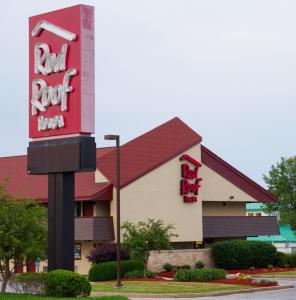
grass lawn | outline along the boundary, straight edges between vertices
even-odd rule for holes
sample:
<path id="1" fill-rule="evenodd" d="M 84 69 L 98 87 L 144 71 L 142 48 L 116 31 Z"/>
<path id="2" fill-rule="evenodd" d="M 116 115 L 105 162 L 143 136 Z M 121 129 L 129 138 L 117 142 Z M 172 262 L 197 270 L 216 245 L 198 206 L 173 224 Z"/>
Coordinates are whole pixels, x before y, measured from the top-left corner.
<path id="1" fill-rule="evenodd" d="M 281 276 L 296 276 L 296 270 L 292 270 L 294 271 L 280 272 L 273 272 L 267 273 L 269 272 L 263 273 L 258 274 L 258 276 L 264 276 L 264 274 L 267 275 L 275 275 L 280 277 Z"/>
<path id="2" fill-rule="evenodd" d="M 83 300 L 128 300 L 128 298 L 124 296 L 107 296 L 87 298 L 86 297 L 76 298 L 57 298 L 49 297 L 28 295 L 8 294 L 1 294 L 0 292 L 0 300 L 40 300 L 44 299 L 51 300 L 66 300 L 64 299 L 71 300 L 78 300 L 76 299 Z"/>
<path id="3" fill-rule="evenodd" d="M 115 282 L 96 282 L 92 284 L 92 292 L 103 292 L 126 293 L 151 294 L 175 294 L 202 293 L 235 290 L 250 288 L 251 287 L 246 286 L 226 284 L 207 283 L 195 282 L 157 282 L 153 281 L 149 282 L 133 281 L 123 281 L 124 288 L 120 289 L 114 288 Z"/>

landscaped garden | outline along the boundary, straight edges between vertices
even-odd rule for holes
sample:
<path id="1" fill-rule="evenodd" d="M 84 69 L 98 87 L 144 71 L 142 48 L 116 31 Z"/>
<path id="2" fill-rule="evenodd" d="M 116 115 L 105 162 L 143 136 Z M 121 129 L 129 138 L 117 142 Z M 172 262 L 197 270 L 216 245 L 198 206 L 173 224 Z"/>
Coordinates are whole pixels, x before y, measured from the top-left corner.
<path id="1" fill-rule="evenodd" d="M 242 240 L 224 241 L 215 243 L 212 248 L 212 254 L 217 268 L 205 268 L 203 261 L 198 261 L 193 265 L 185 265 L 177 266 L 167 263 L 163 265 L 163 271 L 159 273 L 154 273 L 148 270 L 149 255 L 152 250 L 171 249 L 170 239 L 172 227 L 164 224 L 158 220 L 148 220 L 147 223 L 132 224 L 128 223 L 124 224 L 123 247 L 121 254 L 121 272 L 124 286 L 121 290 L 114 288 L 117 275 L 116 252 L 116 244 L 105 244 L 93 249 L 88 258 L 92 265 L 87 277 L 65 270 L 57 270 L 46 273 L 26 273 L 11 276 L 9 283 L 10 289 L 23 294 L 0 294 L 0 299 L 6 300 L 23 299 L 27 300 L 52 299 L 58 300 L 62 297 L 87 299 L 92 292 L 94 296 L 134 294 L 192 294 L 231 291 L 237 291 L 254 287 L 263 287 L 276 286 L 278 282 L 253 277 L 249 274 L 255 274 L 259 272 L 286 271 L 280 274 L 295 274 L 296 256 L 278 253 L 273 245 L 263 242 Z M 126 298 L 99 298 L 101 300 L 126 300 Z M 43 296 L 28 296 L 36 293 Z M 155 236 L 160 237 L 156 241 Z"/>
<path id="2" fill-rule="evenodd" d="M 215 283 L 191 282 L 181 282 L 169 281 L 165 282 L 161 281 L 157 282 L 153 281 L 123 281 L 124 285 L 124 288 L 119 290 L 114 290 L 115 281 L 110 281 L 106 282 L 97 282 L 92 284 L 92 292 L 132 293 L 141 294 L 181 294 L 204 293 L 235 290 L 250 288 L 246 286 Z"/>

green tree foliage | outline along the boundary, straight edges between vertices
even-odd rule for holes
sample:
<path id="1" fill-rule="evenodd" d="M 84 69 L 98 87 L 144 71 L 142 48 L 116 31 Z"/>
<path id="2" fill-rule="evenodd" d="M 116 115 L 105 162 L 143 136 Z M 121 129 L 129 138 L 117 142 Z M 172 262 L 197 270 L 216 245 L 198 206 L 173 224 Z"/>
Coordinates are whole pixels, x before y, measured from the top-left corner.
<path id="1" fill-rule="evenodd" d="M 279 211 L 281 218 L 281 224 L 290 224 L 296 231 L 296 156 L 289 158 L 281 158 L 280 162 L 276 163 L 277 164 L 272 166 L 268 176 L 264 175 L 264 180 L 268 187 L 269 191 L 278 197 L 279 201 L 276 203 L 266 203 L 266 212 L 272 212 Z"/>
<path id="2" fill-rule="evenodd" d="M 154 250 L 158 251 L 168 249 L 172 249 L 171 242 L 171 237 L 177 236 L 172 232 L 174 228 L 171 224 L 166 225 L 160 220 L 147 219 L 149 220 L 146 222 L 139 222 L 135 224 L 129 222 L 125 222 L 122 226 L 123 232 L 123 247 L 129 251 L 133 259 L 138 259 L 144 262 L 144 277 L 146 277 L 148 260 L 150 255 L 150 252 Z"/>
<path id="3" fill-rule="evenodd" d="M 0 186 L 0 274 L 2 281 L 1 292 L 5 291 L 7 283 L 15 271 L 16 261 L 20 267 L 22 262 L 31 261 L 38 258 L 40 259 L 45 258 L 47 246 L 47 210 L 36 201 L 28 199 L 14 197 L 6 192 L 5 183 Z"/>

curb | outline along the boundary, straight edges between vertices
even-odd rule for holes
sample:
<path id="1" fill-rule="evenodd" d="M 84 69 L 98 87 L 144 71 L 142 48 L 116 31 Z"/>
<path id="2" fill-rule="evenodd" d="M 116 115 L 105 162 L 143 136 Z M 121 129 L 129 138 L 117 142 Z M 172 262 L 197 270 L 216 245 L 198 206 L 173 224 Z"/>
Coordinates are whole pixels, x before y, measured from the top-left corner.
<path id="1" fill-rule="evenodd" d="M 274 275 L 262 275 L 264 274 L 260 275 L 259 274 L 255 276 L 252 277 L 255 278 L 276 278 L 280 280 L 283 279 L 296 279 L 296 275 L 278 275 L 280 274 Z"/>
<path id="2" fill-rule="evenodd" d="M 199 293 L 177 294 L 143 294 L 131 293 L 127 293 L 99 292 L 93 292 L 92 291 L 91 296 L 117 296 L 119 295 L 134 298 L 188 298 L 207 297 L 222 296 L 224 295 L 241 294 L 268 291 L 276 290 L 280 290 L 284 289 L 293 288 L 294 286 L 290 284 L 286 284 L 288 285 L 283 285 L 271 287 L 267 287 L 255 288 L 237 290 L 206 293 Z"/>

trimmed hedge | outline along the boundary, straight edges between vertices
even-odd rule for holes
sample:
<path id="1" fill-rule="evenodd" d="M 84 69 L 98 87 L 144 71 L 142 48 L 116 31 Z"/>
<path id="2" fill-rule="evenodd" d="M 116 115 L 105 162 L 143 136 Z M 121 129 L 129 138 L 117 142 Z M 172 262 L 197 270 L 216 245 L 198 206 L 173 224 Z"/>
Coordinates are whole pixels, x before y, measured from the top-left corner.
<path id="1" fill-rule="evenodd" d="M 139 271 L 141 270 L 135 270 L 133 271 L 127 272 L 124 276 L 124 278 L 130 278 L 135 279 L 144 278 L 144 272 L 143 270 Z M 155 278 L 155 273 L 151 272 L 152 271 L 147 271 L 146 274 L 146 278 Z"/>
<path id="2" fill-rule="evenodd" d="M 89 296 L 91 291 L 91 286 L 89 281 L 86 277 L 74 272 L 66 270 L 55 270 L 48 272 L 45 278 L 44 283 L 44 288 L 46 295 L 56 297 L 70 297 L 85 296 Z"/>
<path id="3" fill-rule="evenodd" d="M 276 248 L 271 244 L 266 242 L 258 241 L 236 240 L 229 240 L 215 243 L 212 247 L 212 255 L 216 266 L 220 268 L 227 269 L 247 269 L 253 266 L 257 268 L 261 268 L 268 267 L 268 265 L 273 265 L 275 260 L 276 260 L 277 254 Z"/>
<path id="4" fill-rule="evenodd" d="M 116 261 L 112 261 L 112 262 L 99 263 L 91 267 L 88 277 L 90 281 L 94 281 L 111 280 L 116 279 L 117 276 Z M 126 261 L 121 261 L 121 272 L 123 277 L 124 277 L 126 273 L 133 271 L 143 271 L 144 269 L 144 264 L 142 261 L 128 260 L 124 260 Z"/>
<path id="5" fill-rule="evenodd" d="M 217 280 L 226 278 L 226 274 L 225 270 L 212 268 L 213 269 L 195 269 L 191 270 L 185 269 L 181 269 L 177 271 L 174 277 L 174 280 L 179 281 L 185 282 L 192 281 L 205 282 L 213 280 Z"/>
<path id="6" fill-rule="evenodd" d="M 275 258 L 274 266 L 281 267 L 290 267 L 295 268 L 296 266 L 296 254 L 291 254 L 279 252 L 277 254 L 276 260 Z"/>

